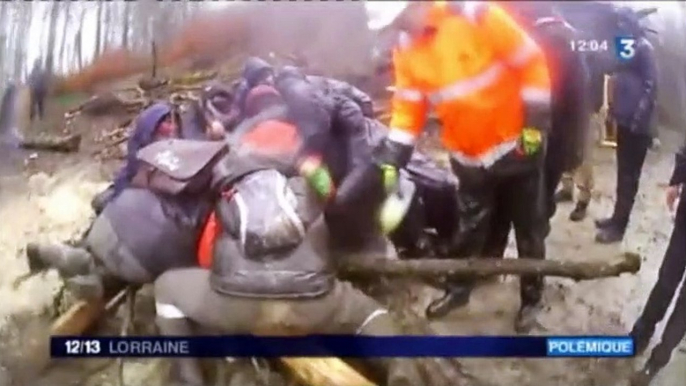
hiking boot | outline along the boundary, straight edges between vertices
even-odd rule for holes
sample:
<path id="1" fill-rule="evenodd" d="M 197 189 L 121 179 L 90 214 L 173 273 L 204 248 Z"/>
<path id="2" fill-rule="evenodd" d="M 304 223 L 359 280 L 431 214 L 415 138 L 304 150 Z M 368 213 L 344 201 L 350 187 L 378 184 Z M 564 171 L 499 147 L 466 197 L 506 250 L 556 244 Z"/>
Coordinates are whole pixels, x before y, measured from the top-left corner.
<path id="1" fill-rule="evenodd" d="M 79 275 L 73 276 L 65 280 L 65 285 L 68 291 L 80 300 L 88 301 L 100 299 L 104 298 L 104 287 L 102 278 L 94 273 L 93 274 Z"/>
<path id="2" fill-rule="evenodd" d="M 538 314 L 542 308 L 540 302 L 532 304 L 526 304 L 521 307 L 518 312 L 514 322 L 514 329 L 516 332 L 521 334 L 528 333 L 535 327 L 539 326 L 537 319 Z"/>
<path id="3" fill-rule="evenodd" d="M 443 296 L 431 302 L 427 307 L 425 311 L 426 317 L 430 319 L 443 317 L 453 310 L 467 305 L 469 302 L 472 289 L 472 286 L 455 286 L 445 292 Z"/>
<path id="4" fill-rule="evenodd" d="M 559 189 L 556 193 L 555 192 L 554 199 L 556 203 L 569 202 L 573 201 L 573 192 L 568 190 L 563 189 Z"/>
<path id="5" fill-rule="evenodd" d="M 570 213 L 569 218 L 571 221 L 576 222 L 582 221 L 586 216 L 587 212 L 588 202 L 577 202 L 577 203 L 573 211 Z"/>
<path id="6" fill-rule="evenodd" d="M 649 386 L 655 375 L 654 371 L 648 367 L 646 367 L 641 370 L 634 373 L 631 377 L 629 383 L 630 386 Z"/>
<path id="7" fill-rule="evenodd" d="M 614 218 L 612 217 L 607 217 L 609 218 L 599 219 L 595 220 L 595 224 L 596 228 L 603 229 L 601 228 L 606 228 L 612 225 L 614 221 Z"/>
<path id="8" fill-rule="evenodd" d="M 604 244 L 610 244 L 619 242 L 623 239 L 625 231 L 617 225 L 613 224 L 606 227 L 600 229 L 596 235 L 595 240 L 597 243 Z"/>
<path id="9" fill-rule="evenodd" d="M 54 268 L 58 270 L 60 275 L 67 278 L 72 276 L 88 274 L 90 272 L 93 262 L 91 254 L 86 249 L 72 247 L 64 244 L 34 243 L 28 243 L 26 247 L 26 251 L 29 268 L 32 273 L 35 273 L 49 269 Z"/>

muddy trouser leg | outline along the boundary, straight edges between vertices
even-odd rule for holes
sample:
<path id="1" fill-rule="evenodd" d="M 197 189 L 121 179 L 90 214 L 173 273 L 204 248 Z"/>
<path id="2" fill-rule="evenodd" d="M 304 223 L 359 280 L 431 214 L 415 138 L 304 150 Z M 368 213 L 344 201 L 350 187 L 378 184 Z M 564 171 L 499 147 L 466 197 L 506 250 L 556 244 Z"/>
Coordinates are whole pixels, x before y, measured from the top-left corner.
<path id="1" fill-rule="evenodd" d="M 191 323 L 226 334 L 321 334 L 398 335 L 402 333 L 400 328 L 390 317 L 386 310 L 375 301 L 347 283 L 337 282 L 331 291 L 319 297 L 298 299 L 262 299 L 220 295 L 211 288 L 209 282 L 210 271 L 198 268 L 167 271 L 155 281 L 157 320 L 162 335 L 176 335 L 189 334 Z M 421 384 L 416 368 L 410 363 L 397 359 L 365 360 L 375 374 L 381 372 L 391 386 Z M 179 386 L 201 385 L 202 378 L 197 363 L 192 366 L 193 361 L 185 361 L 185 366 L 176 366 L 187 371 L 174 373 Z M 186 286 L 179 286 L 178 282 L 185 282 Z"/>
<path id="2" fill-rule="evenodd" d="M 517 244 L 518 256 L 539 259 L 545 259 L 545 232 L 546 220 L 544 211 L 543 192 L 543 173 L 539 167 L 513 176 L 507 177 L 497 187 L 510 193 L 504 196 L 503 204 L 511 217 L 514 227 Z M 522 275 L 520 284 L 521 306 L 524 307 L 536 304 L 540 301 L 543 285 L 543 278 L 539 276 Z"/>
<path id="3" fill-rule="evenodd" d="M 561 189 L 561 191 L 567 192 L 571 194 L 573 194 L 574 190 L 574 176 L 576 171 L 574 172 L 567 172 L 563 173 L 560 179 Z"/>
<path id="4" fill-rule="evenodd" d="M 467 257 L 473 257 L 482 256 L 486 243 L 491 231 L 490 226 L 495 203 L 495 190 L 488 171 L 480 168 L 465 167 L 459 164 L 455 160 L 451 160 L 452 166 L 460 182 L 460 186 L 457 196 L 457 212 L 458 226 L 452 242 L 450 256 Z M 475 284 L 475 279 L 456 279 L 446 283 L 446 292 L 444 296 L 431 302 L 426 310 L 426 316 L 432 318 L 444 316 L 453 309 L 464 305 L 468 302 L 470 293 Z"/>
<path id="5" fill-rule="evenodd" d="M 550 232 L 551 227 L 550 222 L 556 212 L 557 206 L 556 198 L 557 188 L 560 183 L 564 184 L 562 189 L 566 189 L 565 185 L 565 180 L 569 175 L 563 172 L 561 167 L 556 162 L 556 160 L 547 157 L 545 161 L 544 189 L 545 200 L 544 198 L 545 208 L 545 212 L 548 220 L 545 229 L 545 235 L 547 236 Z"/>
<path id="6" fill-rule="evenodd" d="M 637 352 L 641 352 L 646 349 L 655 330 L 656 325 L 663 319 L 667 312 L 686 270 L 686 190 L 683 190 L 681 196 L 676 214 L 673 231 L 658 274 L 658 279 L 651 291 L 641 314 L 632 329 L 631 334 L 634 338 Z"/>
<path id="7" fill-rule="evenodd" d="M 167 271 L 155 280 L 156 322 L 161 336 L 189 336 L 196 333 L 195 327 L 199 327 L 228 334 L 246 334 L 252 332 L 252 325 L 257 322 L 260 314 L 260 304 L 259 300 L 221 295 L 210 288 L 210 271 L 199 268 L 190 268 Z M 199 361 L 195 358 L 179 358 L 173 360 L 168 382 L 172 386 L 201 386 L 205 385 Z M 177 284 L 184 283 L 183 287 Z"/>
<path id="8" fill-rule="evenodd" d="M 490 231 L 487 240 L 485 244 L 483 253 L 485 257 L 503 257 L 508 242 L 508 238 L 512 227 L 511 219 L 508 213 L 504 209 L 501 204 L 502 200 L 499 196 L 508 192 L 496 192 L 496 204 L 492 217 Z"/>
<path id="9" fill-rule="evenodd" d="M 574 177 L 575 183 L 579 190 L 579 196 L 577 202 L 582 203 L 589 203 L 592 197 L 592 193 L 594 186 L 594 182 L 593 167 L 591 161 L 587 158 L 574 173 Z"/>
<path id="10" fill-rule="evenodd" d="M 613 216 L 613 224 L 622 232 L 624 232 L 628 224 L 638 188 L 644 162 L 651 140 L 648 135 L 631 133 L 629 128 L 625 127 L 618 127 L 617 142 L 617 177 L 616 198 Z"/>

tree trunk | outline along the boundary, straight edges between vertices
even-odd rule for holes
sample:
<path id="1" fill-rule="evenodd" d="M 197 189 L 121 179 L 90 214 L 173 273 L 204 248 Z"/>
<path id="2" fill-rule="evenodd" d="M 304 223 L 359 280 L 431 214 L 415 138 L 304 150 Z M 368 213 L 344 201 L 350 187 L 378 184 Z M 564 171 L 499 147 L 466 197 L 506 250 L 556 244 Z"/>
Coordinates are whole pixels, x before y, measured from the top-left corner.
<path id="1" fill-rule="evenodd" d="M 112 3 L 105 3 L 104 8 L 103 20 L 101 23 L 103 24 L 102 31 L 102 35 L 101 39 L 102 45 L 101 52 L 105 52 L 108 50 L 110 43 L 110 36 L 112 13 Z"/>
<path id="2" fill-rule="evenodd" d="M 459 259 L 423 259 L 401 260 L 353 258 L 345 261 L 339 269 L 340 275 L 350 280 L 369 279 L 376 279 L 380 276 L 393 277 L 409 277 L 427 280 L 433 280 L 458 277 L 486 277 L 502 275 L 539 275 L 565 277 L 577 280 L 589 280 L 617 276 L 623 273 L 636 273 L 640 269 L 641 259 L 637 254 L 625 253 L 622 259 L 609 262 L 596 262 L 541 260 L 521 258 L 517 259 L 483 258 Z"/>
<path id="3" fill-rule="evenodd" d="M 70 9 L 71 3 L 69 0 L 64 6 L 64 22 L 63 26 L 58 60 L 60 71 L 69 62 L 65 56 L 67 36 L 68 34 L 68 27 L 70 24 Z"/>
<path id="4" fill-rule="evenodd" d="M 130 18 L 131 8 L 131 2 L 126 1 L 124 4 L 123 17 L 123 21 L 121 39 L 122 43 L 121 44 L 123 48 L 128 49 L 129 47 Z"/>
<path id="5" fill-rule="evenodd" d="M 94 59 L 98 57 L 101 53 L 102 39 L 102 21 L 104 2 L 98 2 L 96 18 L 97 22 L 96 33 L 96 38 L 94 54 Z"/>
<path id="6" fill-rule="evenodd" d="M 83 57 L 82 30 L 85 19 L 86 13 L 86 9 L 82 9 L 80 17 L 80 22 L 78 30 L 75 35 L 74 48 L 76 58 L 76 64 L 78 67 L 79 71 L 84 68 Z"/>
<path id="7" fill-rule="evenodd" d="M 45 69 L 46 69 L 47 73 L 52 74 L 54 73 L 54 64 L 55 48 L 57 25 L 59 15 L 61 6 L 62 3 L 57 2 L 53 2 L 51 6 L 50 17 L 49 25 L 48 46 Z"/>

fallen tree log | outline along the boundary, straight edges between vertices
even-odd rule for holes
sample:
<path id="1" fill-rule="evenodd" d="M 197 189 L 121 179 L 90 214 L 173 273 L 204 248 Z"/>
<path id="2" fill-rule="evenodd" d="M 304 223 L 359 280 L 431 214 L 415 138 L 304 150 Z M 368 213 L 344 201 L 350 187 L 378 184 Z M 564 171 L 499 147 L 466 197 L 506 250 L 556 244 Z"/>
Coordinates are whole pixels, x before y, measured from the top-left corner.
<path id="1" fill-rule="evenodd" d="M 394 260 L 383 258 L 348 258 L 339 267 L 339 275 L 349 280 L 375 278 L 380 276 L 391 277 L 411 277 L 419 279 L 443 279 L 457 277 L 486 277 L 502 275 L 538 275 L 564 277 L 576 280 L 590 280 L 617 276 L 623 273 L 635 273 L 639 271 L 641 264 L 640 256 L 633 253 L 625 253 L 622 258 L 607 262 L 541 260 L 524 258 L 514 259 L 487 258 L 451 259 L 428 259 Z"/>
<path id="2" fill-rule="evenodd" d="M 25 149 L 36 150 L 43 150 L 59 152 L 75 152 L 79 150 L 81 139 L 81 134 L 72 134 L 67 136 L 57 137 L 47 137 L 25 138 L 20 141 L 19 146 Z"/>

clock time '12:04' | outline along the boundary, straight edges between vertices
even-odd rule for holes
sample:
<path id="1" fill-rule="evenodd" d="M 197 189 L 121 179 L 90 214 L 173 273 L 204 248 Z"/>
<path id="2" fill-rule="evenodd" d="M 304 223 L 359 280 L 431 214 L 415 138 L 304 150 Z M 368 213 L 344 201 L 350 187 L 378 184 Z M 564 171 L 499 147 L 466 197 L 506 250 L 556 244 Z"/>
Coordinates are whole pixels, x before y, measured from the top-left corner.
<path id="1" fill-rule="evenodd" d="M 570 41 L 570 47 L 572 51 L 579 52 L 604 52 L 608 50 L 609 45 L 607 40 L 583 39 L 576 39 Z"/>

